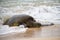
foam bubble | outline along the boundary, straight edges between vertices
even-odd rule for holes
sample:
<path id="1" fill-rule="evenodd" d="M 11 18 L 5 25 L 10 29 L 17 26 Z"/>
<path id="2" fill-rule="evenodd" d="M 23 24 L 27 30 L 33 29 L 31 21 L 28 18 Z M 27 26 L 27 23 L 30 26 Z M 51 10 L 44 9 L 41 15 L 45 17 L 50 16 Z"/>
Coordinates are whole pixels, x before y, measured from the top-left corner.
<path id="1" fill-rule="evenodd" d="M 19 33 L 26 32 L 28 28 L 23 28 L 23 26 L 19 27 L 20 26 L 14 27 L 16 26 L 10 27 L 7 25 L 0 25 L 0 35 L 11 33 L 16 32 L 16 33 L 21 32 Z"/>

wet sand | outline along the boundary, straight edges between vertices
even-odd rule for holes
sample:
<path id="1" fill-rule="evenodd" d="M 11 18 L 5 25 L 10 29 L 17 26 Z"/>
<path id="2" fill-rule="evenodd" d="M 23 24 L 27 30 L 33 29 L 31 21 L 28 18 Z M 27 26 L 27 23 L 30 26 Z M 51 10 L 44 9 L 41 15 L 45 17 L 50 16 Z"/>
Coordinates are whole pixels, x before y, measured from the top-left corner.
<path id="1" fill-rule="evenodd" d="M 24 33 L 12 33 L 4 35 L 0 35 L 0 40 L 60 40 L 60 25 L 54 25 L 52 26 L 45 26 L 38 28 L 32 28 L 26 29 L 28 30 Z"/>

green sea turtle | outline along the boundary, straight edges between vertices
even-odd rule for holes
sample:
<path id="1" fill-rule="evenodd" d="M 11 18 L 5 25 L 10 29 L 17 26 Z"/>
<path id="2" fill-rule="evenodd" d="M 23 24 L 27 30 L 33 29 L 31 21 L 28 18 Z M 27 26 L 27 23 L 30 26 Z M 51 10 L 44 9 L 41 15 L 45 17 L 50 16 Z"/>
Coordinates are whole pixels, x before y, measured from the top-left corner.
<path id="1" fill-rule="evenodd" d="M 36 20 L 32 17 L 28 15 L 23 14 L 21 15 L 15 15 L 10 18 L 3 23 L 3 25 L 16 26 L 23 25 L 21 24 L 25 25 L 25 27 L 31 28 L 40 27 L 41 25 L 41 24 L 36 22 Z"/>

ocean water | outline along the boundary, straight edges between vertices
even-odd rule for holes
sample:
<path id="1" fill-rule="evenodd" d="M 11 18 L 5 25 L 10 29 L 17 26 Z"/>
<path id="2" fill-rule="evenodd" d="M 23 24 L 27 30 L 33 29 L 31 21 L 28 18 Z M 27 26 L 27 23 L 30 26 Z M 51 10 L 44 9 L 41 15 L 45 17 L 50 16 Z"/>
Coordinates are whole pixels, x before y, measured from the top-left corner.
<path id="1" fill-rule="evenodd" d="M 51 24 L 52 23 L 56 24 L 60 24 L 60 4 L 59 6 L 60 2 L 59 4 L 60 1 L 55 1 L 57 0 L 52 1 L 48 1 L 44 0 L 46 1 L 42 1 L 41 0 L 42 4 L 39 4 L 39 1 L 35 2 L 36 3 L 31 2 L 32 0 L 29 2 L 27 2 L 27 0 L 25 2 L 23 1 L 22 3 L 22 0 L 21 1 L 21 2 L 15 0 L 9 0 L 11 1 L 7 0 L 4 1 L 5 0 L 3 0 L 1 1 L 0 2 L 0 35 L 9 33 L 14 32 L 25 32 L 26 30 L 26 28 L 18 28 L 20 27 L 15 28 L 11 28 L 7 25 L 1 25 L 3 24 L 5 20 L 15 15 L 19 15 L 24 14 L 32 16 L 37 22 L 39 22 L 43 24 Z M 21 27 L 23 27 L 22 25 Z M 51 3 L 51 4 L 50 5 L 50 3 Z M 7 30 L 6 31 L 6 29 L 7 29 Z M 13 29 L 14 29 L 14 30 L 13 31 Z M 21 30 L 22 29 L 24 30 Z"/>
<path id="2" fill-rule="evenodd" d="M 36 21 L 40 22 L 44 22 L 48 23 L 51 22 L 55 24 L 60 24 L 60 1 L 58 0 L 23 0 L 25 1 L 21 0 L 1 0 L 0 3 L 0 22 L 1 20 L 0 24 L 2 24 L 4 21 L 5 20 L 14 15 L 26 14 L 32 16 L 34 18 L 35 18 Z"/>
<path id="3" fill-rule="evenodd" d="M 1 20 L 0 24 L 4 22 L 1 21 L 7 19 L 7 18 L 12 16 L 15 15 L 19 15 L 24 14 L 32 16 L 34 18 L 35 18 L 36 21 L 43 22 L 51 22 L 55 24 L 60 24 L 60 6 L 50 6 L 40 5 L 42 6 L 33 7 L 35 6 L 28 7 L 24 7 L 26 8 L 18 6 L 13 7 L 9 8 L 11 7 L 8 8 L 4 7 L 0 7 L 0 22 Z"/>
<path id="4" fill-rule="evenodd" d="M 22 33 L 26 32 L 28 28 L 24 28 L 24 25 L 17 26 L 11 27 L 10 27 L 7 25 L 0 25 L 0 35 L 2 35 L 12 33 Z"/>

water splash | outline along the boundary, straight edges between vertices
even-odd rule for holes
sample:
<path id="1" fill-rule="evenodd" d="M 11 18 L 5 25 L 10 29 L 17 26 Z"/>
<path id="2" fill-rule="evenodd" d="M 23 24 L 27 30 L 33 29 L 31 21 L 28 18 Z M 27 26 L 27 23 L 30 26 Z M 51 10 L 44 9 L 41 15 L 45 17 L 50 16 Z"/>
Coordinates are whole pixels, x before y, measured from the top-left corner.
<path id="1" fill-rule="evenodd" d="M 26 32 L 28 28 L 24 28 L 23 25 L 19 26 L 14 27 L 16 26 L 12 27 L 7 26 L 9 25 L 0 25 L 0 35 L 2 35 L 10 33 L 14 33 L 14 32 L 18 33 L 22 33 Z"/>

